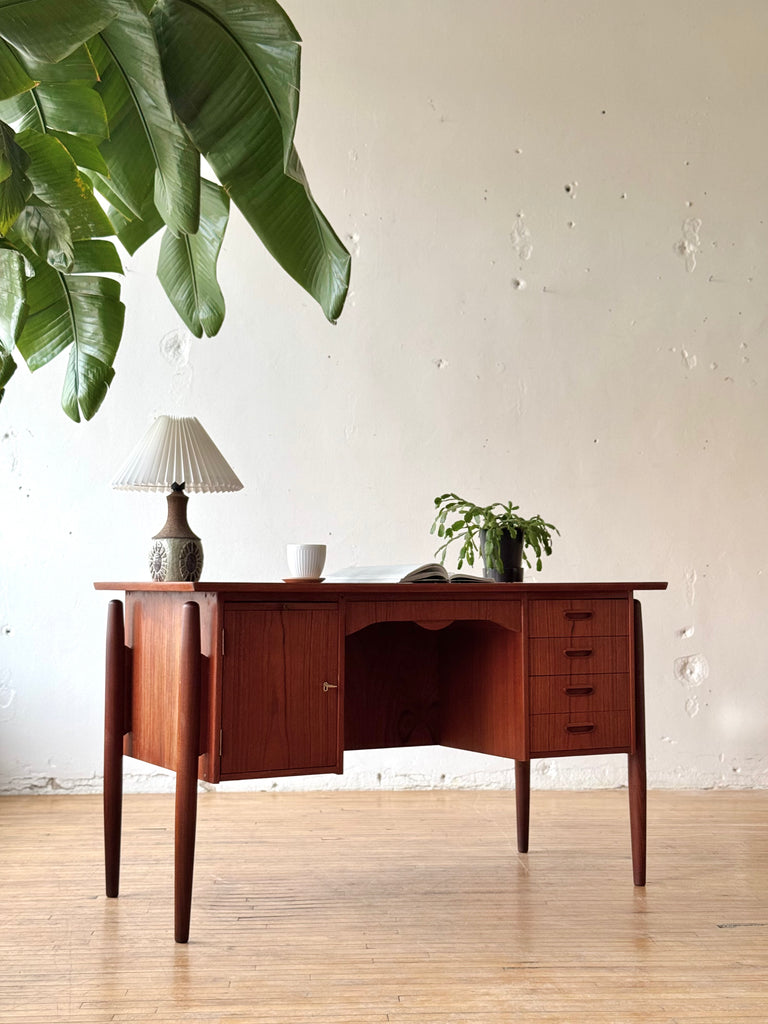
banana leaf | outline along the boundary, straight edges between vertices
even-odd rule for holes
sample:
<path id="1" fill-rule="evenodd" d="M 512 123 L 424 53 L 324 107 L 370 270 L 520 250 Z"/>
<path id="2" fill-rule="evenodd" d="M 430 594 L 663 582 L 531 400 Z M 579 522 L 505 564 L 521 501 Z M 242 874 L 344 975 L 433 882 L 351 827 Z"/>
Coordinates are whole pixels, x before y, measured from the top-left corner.
<path id="1" fill-rule="evenodd" d="M 123 274 L 123 269 L 119 254 L 111 241 L 101 239 L 81 240 L 74 246 L 74 258 L 70 273 L 75 275 L 99 273 L 110 273 Z"/>
<path id="2" fill-rule="evenodd" d="M 15 361 L 10 353 L 5 350 L 4 346 L 0 343 L 0 401 L 1 403 L 5 393 L 5 386 L 13 375 L 17 368 Z"/>
<path id="3" fill-rule="evenodd" d="M 319 302 L 329 320 L 336 321 L 344 304 L 349 280 L 350 257 L 314 200 L 292 144 L 286 149 L 283 127 L 286 112 L 277 110 L 278 89 L 268 87 L 268 82 L 280 81 L 280 65 L 272 63 L 267 80 L 263 68 L 263 48 L 250 46 L 248 38 L 239 42 L 229 15 L 239 7 L 237 0 L 194 0 L 158 0 L 151 13 L 160 44 L 167 85 L 175 109 L 193 141 L 275 260 Z M 287 76 L 282 82 L 283 97 L 299 83 Z M 203 37 L 210 43 L 203 51 L 196 43 Z M 259 3 L 260 11 L 275 7 L 270 3 Z M 276 46 L 280 26 L 274 26 Z M 195 62 L 188 59 L 191 52 L 196 52 Z"/>
<path id="4" fill-rule="evenodd" d="M 117 251 L 100 237 L 115 234 L 131 253 L 165 224 L 157 276 L 186 324 L 197 334 L 216 334 L 224 318 L 224 300 L 216 279 L 216 265 L 228 217 L 229 198 L 236 202 L 271 254 L 316 299 L 332 322 L 340 315 L 348 288 L 350 257 L 314 201 L 294 146 L 299 90 L 300 39 L 291 21 L 275 0 L 0 0 L 0 254 L 0 392 L 16 367 L 10 352 L 15 343 L 33 371 L 66 349 L 70 350 L 61 404 L 73 419 L 92 417 L 109 387 L 124 320 L 119 283 L 102 275 L 121 272 Z M 200 184 L 201 152 L 222 184 Z M 97 189 L 110 205 L 108 216 L 94 193 Z"/>
<path id="5" fill-rule="evenodd" d="M 5 99 L 32 88 L 35 83 L 23 66 L 14 51 L 0 38 L 0 99 Z"/>
<path id="6" fill-rule="evenodd" d="M 18 59 L 32 79 L 28 88 L 0 101 L 0 119 L 14 124 L 17 131 L 36 130 L 57 138 L 67 149 L 78 166 L 108 175 L 108 169 L 98 149 L 98 142 L 108 135 L 107 117 L 100 95 L 91 87 L 97 80 L 97 72 L 88 48 L 82 45 L 72 54 L 57 64 Z M 4 44 L 0 43 L 0 54 Z"/>
<path id="7" fill-rule="evenodd" d="M 26 173 L 31 162 L 30 157 L 16 140 L 16 134 L 10 126 L 0 120 L 0 235 L 5 235 L 23 209 L 33 190 L 32 183 Z"/>
<path id="8" fill-rule="evenodd" d="M 55 62 L 50 62 L 33 56 L 17 54 L 18 59 L 25 69 L 28 75 L 38 83 L 52 83 L 94 85 L 98 80 L 98 75 L 94 60 L 87 44 L 83 44 L 64 58 Z"/>
<path id="9" fill-rule="evenodd" d="M 154 201 L 166 224 L 175 232 L 195 233 L 198 224 L 200 191 L 199 155 L 176 120 L 167 95 L 155 33 L 148 17 L 135 0 L 123 0 L 120 17 L 104 27 L 100 37 L 124 83 L 122 99 L 138 112 L 138 118 L 122 119 L 120 111 L 112 110 L 112 118 L 143 132 L 150 149 L 155 180 Z"/>
<path id="10" fill-rule="evenodd" d="M 0 247 L 0 279 L 4 285 L 0 289 L 0 354 L 4 349 L 6 361 L 10 359 L 9 368 L 13 361 L 9 355 L 15 344 L 23 326 L 27 311 L 25 263 L 22 255 L 12 248 Z M 2 382 L 3 373 L 0 369 L 0 381 L 4 384 L 10 375 Z"/>
<path id="11" fill-rule="evenodd" d="M 122 244 L 131 255 L 136 252 L 141 245 L 165 225 L 155 206 L 151 195 L 148 195 L 138 217 L 113 205 L 108 208 L 108 216 L 115 228 L 117 236 Z M 112 202 L 117 202 L 117 197 L 111 196 L 101 182 L 98 189 Z"/>
<path id="12" fill-rule="evenodd" d="M 155 166 L 152 151 L 137 108 L 133 101 L 124 77 L 103 42 L 99 38 L 92 40 L 90 49 L 96 61 L 99 73 L 99 81 L 96 87 L 105 108 L 110 128 L 109 138 L 100 144 L 99 151 L 105 165 L 105 171 L 93 176 L 94 186 L 100 192 L 127 217 L 139 216 L 153 193 Z"/>
<path id="13" fill-rule="evenodd" d="M 224 299 L 216 278 L 216 264 L 229 216 L 229 199 L 222 187 L 204 179 L 201 183 L 200 225 L 197 234 L 175 236 L 166 228 L 161 244 L 158 263 L 157 275 L 170 300 L 186 325 L 196 337 L 216 335 L 223 322 L 225 313 Z"/>
<path id="14" fill-rule="evenodd" d="M 89 180 L 85 178 L 64 146 L 56 139 L 31 130 L 18 134 L 18 143 L 31 158 L 27 172 L 37 196 L 66 217 L 72 236 L 76 240 L 114 234 L 114 229 L 94 195 Z"/>
<path id="15" fill-rule="evenodd" d="M 109 23 L 120 11 L 122 0 L 0 0 L 0 35 L 25 56 L 31 59 L 54 63 L 65 57 Z"/>
<path id="16" fill-rule="evenodd" d="M 80 422 L 80 413 L 89 420 L 101 405 L 114 374 L 113 364 L 122 333 L 125 309 L 120 299 L 120 284 L 110 278 L 90 275 L 65 275 L 54 269 L 34 254 L 28 253 L 36 274 L 27 283 L 28 316 L 16 346 L 32 371 L 37 369 L 71 346 L 62 393 L 62 406 L 69 417 Z M 96 270 L 95 263 L 101 262 L 101 271 L 109 272 L 114 268 L 116 255 L 103 248 L 100 262 L 89 244 L 83 256 L 83 243 L 75 242 L 75 262 Z M 111 242 L 102 242 L 103 246 L 114 249 Z"/>
<path id="17" fill-rule="evenodd" d="M 32 199 L 13 224 L 13 235 L 19 237 L 26 247 L 55 268 L 69 274 L 73 266 L 74 256 L 73 240 L 66 217 L 39 199 Z"/>
<path id="18" fill-rule="evenodd" d="M 108 168 L 99 149 L 97 141 L 88 137 L 64 132 L 49 131 L 47 134 L 51 137 L 56 139 L 66 148 L 77 167 L 102 175 L 108 175 Z"/>

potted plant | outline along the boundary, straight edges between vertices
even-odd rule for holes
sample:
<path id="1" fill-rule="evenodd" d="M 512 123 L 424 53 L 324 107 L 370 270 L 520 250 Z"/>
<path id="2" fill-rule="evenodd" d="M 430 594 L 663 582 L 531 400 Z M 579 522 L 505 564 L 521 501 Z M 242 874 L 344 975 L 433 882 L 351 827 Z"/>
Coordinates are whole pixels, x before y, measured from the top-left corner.
<path id="1" fill-rule="evenodd" d="M 556 527 L 546 522 L 538 514 L 530 519 L 518 515 L 519 506 L 508 502 L 497 502 L 487 506 L 479 506 L 453 493 L 446 493 L 434 499 L 436 514 L 431 529 L 443 542 L 435 553 L 444 562 L 446 551 L 451 542 L 462 540 L 457 563 L 460 570 L 465 561 L 470 566 L 474 565 L 476 552 L 482 553 L 485 563 L 485 574 L 501 582 L 521 582 L 523 578 L 522 562 L 531 567 L 526 548 L 535 554 L 537 572 L 542 569 L 542 554 L 550 555 L 552 550 L 552 532 L 560 534 Z"/>

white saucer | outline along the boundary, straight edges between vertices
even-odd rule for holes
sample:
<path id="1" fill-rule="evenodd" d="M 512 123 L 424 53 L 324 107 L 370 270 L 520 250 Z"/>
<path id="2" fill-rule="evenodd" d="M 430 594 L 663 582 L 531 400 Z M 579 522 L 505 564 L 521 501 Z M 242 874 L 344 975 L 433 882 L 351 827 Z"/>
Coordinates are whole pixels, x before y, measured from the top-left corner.
<path id="1" fill-rule="evenodd" d="M 324 581 L 325 577 L 300 577 L 296 578 L 287 578 L 283 579 L 283 582 L 288 583 L 320 583 Z"/>

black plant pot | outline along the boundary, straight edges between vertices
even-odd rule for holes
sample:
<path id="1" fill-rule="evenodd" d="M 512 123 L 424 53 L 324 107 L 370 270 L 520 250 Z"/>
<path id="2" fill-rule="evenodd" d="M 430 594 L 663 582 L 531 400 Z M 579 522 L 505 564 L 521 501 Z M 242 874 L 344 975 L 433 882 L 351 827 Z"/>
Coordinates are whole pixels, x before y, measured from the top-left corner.
<path id="1" fill-rule="evenodd" d="M 505 530 L 500 539 L 500 555 L 503 567 L 501 571 L 486 564 L 484 575 L 498 582 L 522 582 L 524 574 L 522 563 L 523 553 L 523 540 L 522 535 L 518 530 L 514 535 Z M 481 529 L 480 536 L 481 549 L 484 553 L 486 531 Z"/>

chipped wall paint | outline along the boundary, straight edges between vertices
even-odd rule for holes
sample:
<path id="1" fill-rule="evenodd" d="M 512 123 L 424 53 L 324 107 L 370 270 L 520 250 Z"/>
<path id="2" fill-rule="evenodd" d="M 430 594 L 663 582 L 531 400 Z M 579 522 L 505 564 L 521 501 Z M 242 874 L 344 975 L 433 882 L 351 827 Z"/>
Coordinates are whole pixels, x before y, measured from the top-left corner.
<path id="1" fill-rule="evenodd" d="M 533 252 L 533 247 L 530 230 L 526 222 L 524 213 L 521 211 L 516 215 L 510 235 L 510 239 L 514 250 L 520 260 L 525 261 L 530 260 Z"/>
<path id="2" fill-rule="evenodd" d="M 664 788 L 767 785 L 768 673 L 765 509 L 768 504 L 766 362 L 768 273 L 767 136 L 762 130 L 768 87 L 764 52 L 768 7 L 762 0 L 649 0 L 638 8 L 605 0 L 509 6 L 506 0 L 476 0 L 472 34 L 453 31 L 466 9 L 459 1 L 285 0 L 305 42 L 297 145 L 319 203 L 355 255 L 348 306 L 335 328 L 262 252 L 234 209 L 219 268 L 228 317 L 218 338 L 194 340 L 180 325 L 154 278 L 159 238 L 126 263 L 127 325 L 110 397 L 92 423 L 75 427 L 58 410 L 62 366 L 15 374 L 0 412 L 0 792 L 74 792 L 100 789 L 106 595 L 92 591 L 92 580 L 144 578 L 146 544 L 166 518 L 163 497 L 110 490 L 108 481 L 156 413 L 197 414 L 246 485 L 237 495 L 193 495 L 188 520 L 205 541 L 207 579 L 281 579 L 285 544 L 300 538 L 327 541 L 327 566 L 430 561 L 432 497 L 451 489 L 483 502 L 509 498 L 555 522 L 562 533 L 538 580 L 668 578 L 669 591 L 644 597 L 649 780 Z M 511 764 L 458 751 L 420 749 L 346 754 L 345 775 L 244 784 L 253 788 L 513 786 Z M 624 757 L 537 761 L 533 783 L 540 788 L 620 786 L 627 782 Z M 171 789 L 170 775 L 128 760 L 126 790 Z"/>
<path id="3" fill-rule="evenodd" d="M 701 242 L 700 233 L 703 221 L 699 218 L 691 217 L 684 220 L 682 226 L 682 236 L 675 246 L 675 250 L 684 261 L 686 270 L 691 273 L 695 270 L 697 256 L 701 249 Z"/>

